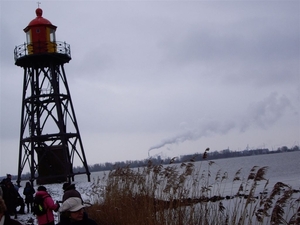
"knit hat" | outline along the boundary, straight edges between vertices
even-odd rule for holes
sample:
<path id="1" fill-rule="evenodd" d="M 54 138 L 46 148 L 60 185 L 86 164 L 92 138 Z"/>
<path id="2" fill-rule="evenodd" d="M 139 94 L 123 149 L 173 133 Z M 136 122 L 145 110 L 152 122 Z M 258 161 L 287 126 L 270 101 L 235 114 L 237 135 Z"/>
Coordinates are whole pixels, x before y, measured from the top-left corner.
<path id="1" fill-rule="evenodd" d="M 75 184 L 68 183 L 64 183 L 63 186 L 63 190 L 65 191 L 73 189 L 75 189 Z"/>
<path id="2" fill-rule="evenodd" d="M 85 207 L 82 203 L 82 200 L 80 198 L 76 197 L 71 197 L 67 199 L 62 203 L 62 204 L 59 209 L 59 212 L 64 212 L 66 211 L 75 212 Z"/>
<path id="3" fill-rule="evenodd" d="M 39 186 L 37 190 L 40 191 L 47 191 L 46 187 L 44 186 Z"/>

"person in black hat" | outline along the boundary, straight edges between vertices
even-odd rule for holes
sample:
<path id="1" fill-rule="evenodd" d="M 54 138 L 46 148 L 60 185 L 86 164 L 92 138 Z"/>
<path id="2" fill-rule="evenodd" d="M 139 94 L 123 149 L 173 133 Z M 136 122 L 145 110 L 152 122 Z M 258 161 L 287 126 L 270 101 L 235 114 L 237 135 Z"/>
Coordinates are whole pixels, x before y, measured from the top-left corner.
<path id="1" fill-rule="evenodd" d="M 63 186 L 64 193 L 62 198 L 62 202 L 63 202 L 67 199 L 71 197 L 77 197 L 81 199 L 82 200 L 81 194 L 76 190 L 75 185 L 75 184 L 68 183 L 64 183 Z"/>

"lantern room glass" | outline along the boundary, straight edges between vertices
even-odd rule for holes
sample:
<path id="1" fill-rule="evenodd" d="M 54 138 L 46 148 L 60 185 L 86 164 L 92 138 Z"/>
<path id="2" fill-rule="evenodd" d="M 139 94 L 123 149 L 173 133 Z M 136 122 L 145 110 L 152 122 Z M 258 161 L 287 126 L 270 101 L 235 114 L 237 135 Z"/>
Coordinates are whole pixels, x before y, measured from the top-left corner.
<path id="1" fill-rule="evenodd" d="M 54 29 L 50 29 L 50 42 L 55 42 L 56 41 L 55 38 L 55 30 Z"/>
<path id="2" fill-rule="evenodd" d="M 26 32 L 26 40 L 29 45 L 31 42 L 31 31 L 30 30 Z"/>

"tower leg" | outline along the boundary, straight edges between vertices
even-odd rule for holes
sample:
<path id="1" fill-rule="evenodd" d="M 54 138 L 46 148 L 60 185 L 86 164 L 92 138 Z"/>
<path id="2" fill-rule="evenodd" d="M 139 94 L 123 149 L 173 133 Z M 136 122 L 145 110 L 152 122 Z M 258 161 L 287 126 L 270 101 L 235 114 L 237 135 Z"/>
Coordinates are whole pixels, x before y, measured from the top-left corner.
<path id="1" fill-rule="evenodd" d="M 18 172 L 18 182 L 20 182 L 23 169 L 28 165 L 30 170 L 30 181 L 36 180 L 38 184 L 54 183 L 63 182 L 71 178 L 74 182 L 74 176 L 78 174 L 86 174 L 89 182 L 90 180 L 90 174 L 86 159 L 71 97 L 63 64 L 58 64 L 55 62 L 48 61 L 46 66 L 44 63 L 28 67 L 24 67 L 24 76 L 22 106 L 20 136 L 19 159 Z M 75 162 L 83 164 L 83 171 L 75 174 L 73 170 Z"/>

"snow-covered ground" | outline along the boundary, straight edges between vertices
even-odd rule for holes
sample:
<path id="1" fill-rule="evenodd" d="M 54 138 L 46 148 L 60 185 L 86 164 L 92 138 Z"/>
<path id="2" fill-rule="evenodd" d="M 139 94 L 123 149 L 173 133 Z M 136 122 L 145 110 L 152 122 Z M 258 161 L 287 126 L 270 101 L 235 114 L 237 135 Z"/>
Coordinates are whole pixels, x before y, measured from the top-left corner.
<path id="1" fill-rule="evenodd" d="M 98 181 L 96 185 L 94 181 L 88 182 L 82 181 L 75 181 L 74 183 L 76 188 L 81 194 L 84 201 L 84 202 L 89 203 L 86 205 L 92 204 L 97 201 L 101 199 L 102 189 L 101 185 L 99 185 Z M 45 184 L 47 185 L 43 185 L 47 188 L 48 193 L 50 194 L 54 201 L 60 201 L 62 200 L 63 192 L 62 185 L 64 184 Z M 37 224 L 36 216 L 31 213 L 27 213 L 27 208 L 25 205 L 25 214 L 18 214 L 17 216 L 17 220 L 21 222 L 23 224 Z M 23 194 L 23 189 L 25 185 L 26 184 L 22 182 L 19 191 L 20 195 L 25 199 L 25 197 Z M 56 224 L 59 220 L 59 213 L 54 212 L 55 220 Z M 35 190 L 36 190 L 38 186 L 34 186 Z"/>

